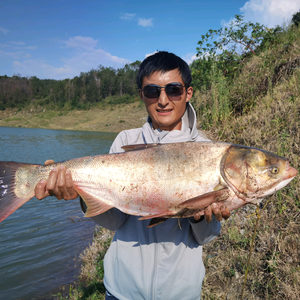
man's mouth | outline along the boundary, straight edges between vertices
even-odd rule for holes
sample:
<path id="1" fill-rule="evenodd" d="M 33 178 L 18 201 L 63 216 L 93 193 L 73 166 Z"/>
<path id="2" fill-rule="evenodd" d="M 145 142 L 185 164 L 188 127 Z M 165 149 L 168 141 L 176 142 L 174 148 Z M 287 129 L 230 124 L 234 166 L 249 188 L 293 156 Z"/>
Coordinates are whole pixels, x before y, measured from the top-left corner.
<path id="1" fill-rule="evenodd" d="M 173 111 L 173 109 L 156 109 L 157 112 L 161 114 L 167 114 Z"/>

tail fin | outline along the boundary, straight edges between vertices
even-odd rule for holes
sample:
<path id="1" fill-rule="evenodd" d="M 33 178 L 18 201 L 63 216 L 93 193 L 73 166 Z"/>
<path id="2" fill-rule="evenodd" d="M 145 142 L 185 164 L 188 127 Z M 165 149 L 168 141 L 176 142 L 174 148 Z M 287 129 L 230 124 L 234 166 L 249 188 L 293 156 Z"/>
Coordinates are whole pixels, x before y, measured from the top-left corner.
<path id="1" fill-rule="evenodd" d="M 6 162 L 0 161 L 0 222 L 1 222 L 34 196 L 34 188 L 31 193 L 21 197 L 16 195 L 16 173 L 19 168 L 27 164 L 12 162 Z"/>

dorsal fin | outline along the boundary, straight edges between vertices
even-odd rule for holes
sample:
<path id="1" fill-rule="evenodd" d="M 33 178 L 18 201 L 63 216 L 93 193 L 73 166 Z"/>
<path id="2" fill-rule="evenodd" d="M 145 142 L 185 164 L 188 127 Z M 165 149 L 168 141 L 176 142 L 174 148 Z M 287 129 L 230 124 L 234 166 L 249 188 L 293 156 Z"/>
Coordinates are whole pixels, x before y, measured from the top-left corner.
<path id="1" fill-rule="evenodd" d="M 121 148 L 125 150 L 125 152 L 134 151 L 142 150 L 151 148 L 159 146 L 161 144 L 154 143 L 156 144 L 144 144 L 128 145 L 124 146 Z"/>

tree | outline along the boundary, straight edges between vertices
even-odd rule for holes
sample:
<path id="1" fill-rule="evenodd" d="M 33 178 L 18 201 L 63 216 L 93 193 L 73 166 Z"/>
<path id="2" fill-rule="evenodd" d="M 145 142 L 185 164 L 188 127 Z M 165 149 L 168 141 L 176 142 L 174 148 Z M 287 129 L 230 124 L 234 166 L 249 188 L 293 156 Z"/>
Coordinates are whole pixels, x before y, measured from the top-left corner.
<path id="1" fill-rule="evenodd" d="M 256 55 L 255 49 L 261 42 L 269 31 L 269 29 L 263 25 L 259 24 L 260 23 L 245 22 L 242 15 L 235 15 L 235 19 L 230 23 L 229 27 L 226 26 L 221 28 L 218 30 L 214 30 L 210 29 L 205 35 L 202 35 L 202 39 L 198 42 L 199 47 L 197 47 L 197 56 L 200 57 L 206 55 L 216 55 L 220 57 L 226 57 L 229 53 L 233 55 L 239 55 L 245 52 L 249 51 Z M 208 43 L 204 47 L 204 43 L 210 40 L 214 40 L 217 36 L 217 40 L 213 41 L 212 44 Z M 242 47 L 241 51 L 237 48 L 240 44 Z"/>
<path id="2" fill-rule="evenodd" d="M 292 22 L 298 27 L 298 26 L 300 23 L 300 11 L 296 13 L 295 13 L 292 18 Z"/>
<path id="3" fill-rule="evenodd" d="M 210 29 L 206 34 L 201 36 L 201 39 L 198 43 L 197 51 L 196 55 L 199 59 L 191 65 L 193 81 L 197 88 L 202 89 L 206 89 L 210 87 L 210 81 L 212 66 L 221 71 L 226 79 L 233 79 L 236 70 L 241 68 L 241 62 L 247 57 L 258 54 L 257 49 L 262 50 L 257 47 L 264 42 L 264 48 L 270 45 L 274 39 L 274 30 L 268 28 L 258 23 L 249 22 L 245 22 L 242 15 L 235 15 L 234 20 L 227 26 L 225 26 L 217 30 Z"/>

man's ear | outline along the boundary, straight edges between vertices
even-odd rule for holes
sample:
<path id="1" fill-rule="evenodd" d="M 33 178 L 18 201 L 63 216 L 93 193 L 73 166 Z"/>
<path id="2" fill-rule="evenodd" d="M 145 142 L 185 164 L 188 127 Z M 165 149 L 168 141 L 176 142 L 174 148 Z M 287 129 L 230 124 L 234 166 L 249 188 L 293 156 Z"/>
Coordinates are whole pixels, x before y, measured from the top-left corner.
<path id="1" fill-rule="evenodd" d="M 139 95 L 140 99 L 144 102 L 143 95 L 142 96 L 142 91 L 143 90 L 139 89 Z"/>
<path id="2" fill-rule="evenodd" d="M 193 94 L 193 89 L 190 85 L 186 91 L 186 102 L 187 102 L 192 98 Z"/>

